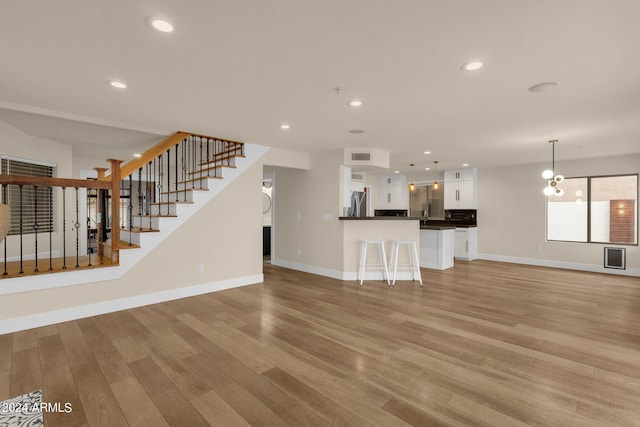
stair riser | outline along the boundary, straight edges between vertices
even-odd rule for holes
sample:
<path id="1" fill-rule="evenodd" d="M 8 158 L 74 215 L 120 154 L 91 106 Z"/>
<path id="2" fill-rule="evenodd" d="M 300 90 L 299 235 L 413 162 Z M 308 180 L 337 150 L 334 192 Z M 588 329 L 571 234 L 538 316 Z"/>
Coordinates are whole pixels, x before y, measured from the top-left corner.
<path id="1" fill-rule="evenodd" d="M 204 168 L 211 167 L 215 166 L 222 165 L 236 166 L 236 159 L 237 158 L 233 157 L 232 158 L 209 163 L 205 164 L 204 164 L 200 167 Z"/>
<path id="2" fill-rule="evenodd" d="M 163 194 L 160 196 L 162 203 L 175 202 L 193 202 L 193 191 L 188 191 L 184 192 Z M 163 212 L 166 212 L 166 206 L 162 206 Z M 161 202 L 156 202 L 159 203 Z"/>
<path id="3" fill-rule="evenodd" d="M 177 205 L 173 204 L 165 204 L 163 205 L 152 205 L 151 208 L 151 215 L 177 215 Z"/>
<path id="4" fill-rule="evenodd" d="M 208 189 L 209 180 L 203 177 L 202 179 L 197 179 L 191 182 L 177 183 L 177 190 L 190 190 L 195 188 L 198 189 Z M 176 184 L 171 184 L 171 191 L 176 191 Z"/>
<path id="5" fill-rule="evenodd" d="M 156 230 L 159 229 L 159 217 L 138 217 L 140 216 L 132 218 L 133 227 L 139 227 L 145 229 L 151 228 Z"/>
<path id="6" fill-rule="evenodd" d="M 125 242 L 129 242 L 136 245 L 140 245 L 140 237 L 141 233 L 131 232 L 127 230 L 120 230 L 120 240 Z"/>

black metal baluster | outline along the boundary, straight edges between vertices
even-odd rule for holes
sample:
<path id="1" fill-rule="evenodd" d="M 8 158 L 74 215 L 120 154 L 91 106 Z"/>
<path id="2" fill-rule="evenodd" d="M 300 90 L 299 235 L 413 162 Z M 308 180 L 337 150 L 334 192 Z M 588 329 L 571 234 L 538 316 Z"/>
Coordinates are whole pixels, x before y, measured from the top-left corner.
<path id="1" fill-rule="evenodd" d="M 4 244 L 4 269 L 3 276 L 4 276 L 8 275 L 7 268 L 7 240 L 5 235 Z M 3 196 L 3 203 L 8 205 L 7 195 L 7 184 L 3 184 L 2 186 L 3 190 L 2 192 Z"/>
<path id="2" fill-rule="evenodd" d="M 35 267 L 34 272 L 38 272 L 38 214 L 38 186 L 34 186 L 34 223 L 33 227 L 34 231 L 35 251 Z"/>
<path id="3" fill-rule="evenodd" d="M 211 167 L 210 160 L 210 140 L 211 139 L 207 138 L 206 147 L 207 160 L 206 164 L 207 170 L 207 176 L 210 176 L 210 165 Z"/>
<path id="4" fill-rule="evenodd" d="M 182 166 L 182 179 L 184 182 L 184 187 L 182 193 L 183 201 L 187 202 L 187 148 L 189 147 L 188 138 L 184 138 L 180 144 L 182 145 L 182 160 L 181 158 Z"/>
<path id="5" fill-rule="evenodd" d="M 23 185 L 19 185 L 20 207 L 19 231 L 20 235 L 20 269 L 19 274 L 24 274 L 23 267 Z"/>
<path id="6" fill-rule="evenodd" d="M 158 178 L 159 186 L 158 184 L 159 189 L 160 205 L 158 213 L 158 215 L 161 215 L 162 211 L 163 203 L 163 195 L 162 191 L 163 187 L 163 178 L 164 174 L 162 165 L 163 161 L 163 156 L 161 153 L 158 158 Z"/>
<path id="7" fill-rule="evenodd" d="M 175 147 L 174 151 L 175 175 L 176 176 L 175 181 L 175 190 L 176 194 L 175 196 L 175 200 L 177 203 L 179 199 L 178 184 L 179 180 L 178 165 L 178 145 L 173 146 Z"/>
<path id="8" fill-rule="evenodd" d="M 88 188 L 86 190 L 86 194 L 87 222 L 87 246 L 88 262 L 88 266 L 91 267 L 92 265 L 92 252 L 90 234 L 90 216 L 89 203 L 90 197 L 89 197 L 91 190 L 92 189 Z"/>
<path id="9" fill-rule="evenodd" d="M 199 137 L 200 158 L 200 162 L 199 162 L 201 166 L 199 167 L 200 187 L 198 188 L 202 189 L 203 188 L 202 184 L 203 180 L 203 173 L 202 169 L 203 157 L 203 148 L 202 137 Z"/>
<path id="10" fill-rule="evenodd" d="M 129 246 L 133 245 L 132 244 L 132 232 L 131 232 L 133 228 L 133 217 L 132 190 L 132 175 L 133 174 L 129 175 L 129 202 L 128 206 L 129 216 Z"/>
<path id="11" fill-rule="evenodd" d="M 53 252 L 52 245 L 53 219 L 53 198 L 52 194 L 53 192 L 53 188 L 49 186 L 49 271 L 53 271 L 52 262 L 52 254 Z"/>
<path id="12" fill-rule="evenodd" d="M 79 204 L 78 189 L 76 186 L 75 190 L 76 202 L 75 200 L 76 212 L 76 220 L 74 224 L 74 226 L 76 230 L 76 263 L 75 267 L 78 268 L 79 266 L 79 230 L 80 226 L 79 217 Z"/>
<path id="13" fill-rule="evenodd" d="M 196 170 L 196 149 L 197 145 L 196 137 L 193 137 L 192 145 L 192 176 L 193 174 L 192 188 L 195 188 L 195 180 L 197 177 L 195 176 Z"/>
<path id="14" fill-rule="evenodd" d="M 149 217 L 149 229 L 151 229 L 152 203 L 156 203 L 152 194 L 151 177 L 152 169 L 152 165 L 151 161 L 147 163 L 147 190 L 146 188 L 148 201 L 147 205 L 148 207 L 148 211 L 147 213 Z"/>
<path id="15" fill-rule="evenodd" d="M 104 244 L 107 240 L 107 235 L 108 221 L 107 216 L 109 212 L 108 205 L 108 191 L 100 189 L 98 193 L 100 199 L 99 204 L 102 210 L 99 214 L 100 216 L 100 221 L 99 226 L 97 223 L 97 232 L 99 232 L 101 237 L 100 240 L 103 244 L 103 250 L 104 248 Z M 104 263 L 104 249 L 101 254 L 100 260 L 100 264 L 103 265 Z"/>
<path id="16" fill-rule="evenodd" d="M 63 235 L 63 265 L 62 269 L 67 269 L 66 262 L 66 187 L 62 187 L 63 193 L 63 229 L 62 227 Z"/>
<path id="17" fill-rule="evenodd" d="M 170 153 L 170 149 L 168 149 L 167 152 L 167 169 L 166 167 L 167 175 L 167 215 L 169 215 L 170 209 L 170 203 L 171 197 L 170 193 L 171 189 L 170 178 L 171 178 L 170 169 L 171 164 Z"/>
<path id="18" fill-rule="evenodd" d="M 156 181 L 156 158 L 154 158 L 153 161 L 152 171 L 154 183 L 154 198 L 156 203 L 158 207 L 158 212 L 160 212 L 162 200 L 158 197 L 160 196 L 158 187 Z M 150 229 L 151 231 L 152 227 L 151 215 L 150 214 L 149 223 L 149 231 Z"/>
<path id="19" fill-rule="evenodd" d="M 140 219 L 141 229 L 142 227 L 143 203 L 144 202 L 143 200 L 141 184 L 142 180 L 142 167 L 140 167 L 138 171 L 138 184 L 137 188 L 139 209 L 138 210 L 139 216 L 141 217 Z"/>

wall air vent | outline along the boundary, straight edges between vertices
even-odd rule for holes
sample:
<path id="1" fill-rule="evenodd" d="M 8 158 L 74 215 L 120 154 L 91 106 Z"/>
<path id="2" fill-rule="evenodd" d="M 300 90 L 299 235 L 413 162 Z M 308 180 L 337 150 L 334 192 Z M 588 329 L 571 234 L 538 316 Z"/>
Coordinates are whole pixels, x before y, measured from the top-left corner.
<path id="1" fill-rule="evenodd" d="M 351 177 L 352 179 L 352 181 L 365 181 L 366 179 L 366 175 L 363 173 L 352 173 Z"/>
<path id="2" fill-rule="evenodd" d="M 626 269 L 626 249 L 624 248 L 604 247 L 604 267 L 607 268 L 622 269 Z"/>
<path id="3" fill-rule="evenodd" d="M 371 153 L 369 152 L 352 152 L 351 155 L 351 160 L 354 161 L 371 161 Z"/>

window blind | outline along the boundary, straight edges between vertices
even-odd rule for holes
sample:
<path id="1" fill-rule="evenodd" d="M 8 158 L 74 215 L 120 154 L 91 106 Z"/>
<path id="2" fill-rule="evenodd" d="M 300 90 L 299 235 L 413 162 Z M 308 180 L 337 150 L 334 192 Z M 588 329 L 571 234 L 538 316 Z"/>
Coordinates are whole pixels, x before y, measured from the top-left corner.
<path id="1" fill-rule="evenodd" d="M 8 235 L 15 235 L 20 234 L 20 223 L 22 217 L 22 234 L 31 234 L 35 232 L 34 224 L 38 226 L 38 233 L 47 232 L 52 228 L 55 232 L 56 216 L 56 191 L 50 191 L 50 187 L 36 187 L 29 185 L 22 186 L 22 192 L 19 185 L 8 185 L 2 192 L 3 203 L 10 205 L 11 219 Z M 38 163 L 2 158 L 1 165 L 1 174 L 46 177 L 53 177 L 55 173 L 55 167 Z"/>

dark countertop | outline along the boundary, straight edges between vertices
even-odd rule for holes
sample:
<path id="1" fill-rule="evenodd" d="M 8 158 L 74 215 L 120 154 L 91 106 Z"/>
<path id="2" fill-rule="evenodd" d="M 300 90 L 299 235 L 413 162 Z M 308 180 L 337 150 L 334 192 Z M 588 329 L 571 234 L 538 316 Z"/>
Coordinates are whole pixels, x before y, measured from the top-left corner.
<path id="1" fill-rule="evenodd" d="M 404 216 L 406 217 L 394 216 L 378 216 L 356 217 L 347 217 L 341 216 L 338 220 L 424 220 L 424 217 L 410 217 Z"/>
<path id="2" fill-rule="evenodd" d="M 444 220 L 427 220 L 423 217 L 408 217 L 386 216 L 351 217 L 347 217 L 343 217 L 339 217 L 339 220 L 421 220 L 420 229 L 435 229 L 468 228 L 474 228 L 478 225 L 467 225 L 452 223 L 448 221 Z"/>
<path id="3" fill-rule="evenodd" d="M 421 225 L 419 230 L 434 230 L 438 231 L 445 230 L 455 230 L 457 226 L 449 225 Z"/>

